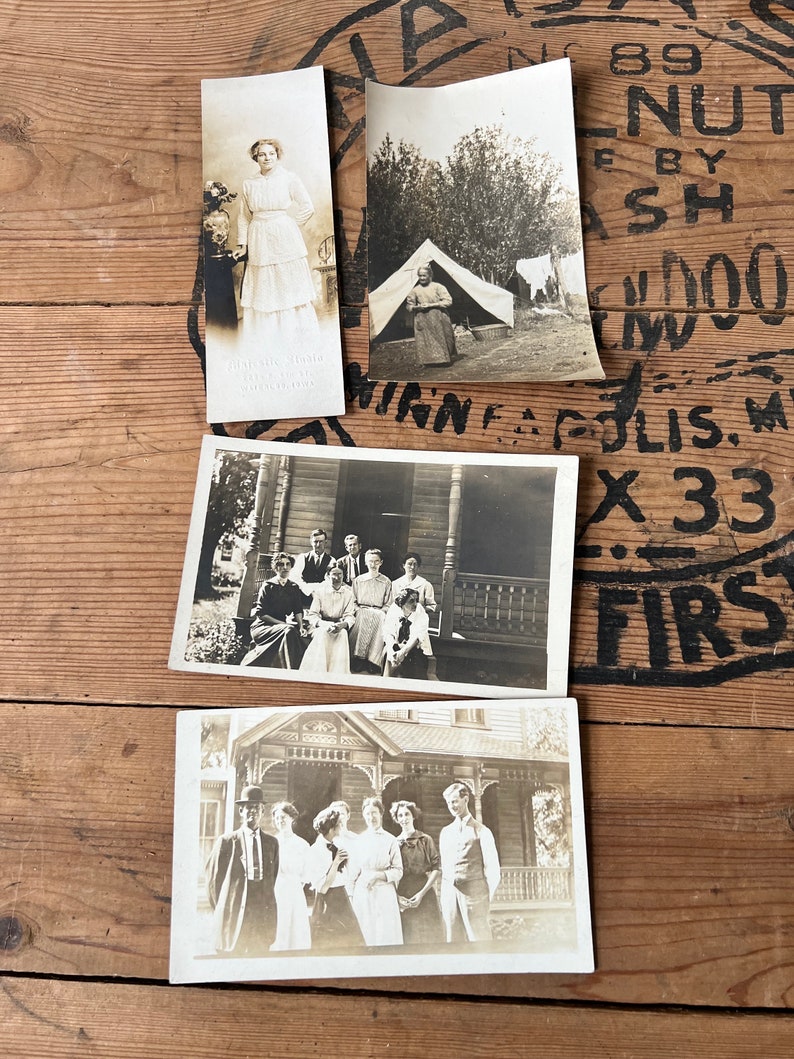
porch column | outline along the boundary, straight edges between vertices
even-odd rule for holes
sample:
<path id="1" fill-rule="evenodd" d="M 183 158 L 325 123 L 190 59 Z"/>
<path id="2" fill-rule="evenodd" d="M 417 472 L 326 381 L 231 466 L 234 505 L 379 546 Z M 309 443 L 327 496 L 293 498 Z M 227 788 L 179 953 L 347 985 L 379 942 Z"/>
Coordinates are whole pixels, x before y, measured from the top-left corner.
<path id="1" fill-rule="evenodd" d="M 441 617 L 440 634 L 442 638 L 452 638 L 454 623 L 454 588 L 459 562 L 459 526 L 463 486 L 463 465 L 453 464 L 451 470 L 449 499 L 448 532 L 445 553 L 442 583 Z"/>
<path id="2" fill-rule="evenodd" d="M 268 485 L 268 475 L 269 457 L 263 453 L 258 460 L 259 465 L 256 486 L 254 508 L 250 517 L 250 529 L 249 542 L 245 557 L 245 566 L 239 594 L 236 617 L 248 619 L 253 605 L 257 570 L 261 544 L 260 540 L 262 523 L 262 518 Z"/>
<path id="3" fill-rule="evenodd" d="M 283 456 L 280 460 L 278 473 L 282 487 L 275 538 L 273 542 L 273 552 L 275 553 L 283 550 L 286 530 L 286 525 L 291 495 L 291 486 L 293 474 L 291 457 Z"/>

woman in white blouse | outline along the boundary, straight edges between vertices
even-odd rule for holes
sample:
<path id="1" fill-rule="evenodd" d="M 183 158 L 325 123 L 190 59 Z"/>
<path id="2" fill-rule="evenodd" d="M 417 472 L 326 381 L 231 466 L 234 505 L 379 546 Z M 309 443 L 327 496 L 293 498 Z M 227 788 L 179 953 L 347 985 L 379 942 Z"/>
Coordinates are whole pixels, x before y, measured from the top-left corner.
<path id="1" fill-rule="evenodd" d="M 403 874 L 402 859 L 396 838 L 382 828 L 384 809 L 382 802 L 374 796 L 363 801 L 362 812 L 367 828 L 356 840 L 351 856 L 352 902 L 365 942 L 368 946 L 399 945 L 403 943 L 402 925 L 397 895 L 397 886 Z"/>

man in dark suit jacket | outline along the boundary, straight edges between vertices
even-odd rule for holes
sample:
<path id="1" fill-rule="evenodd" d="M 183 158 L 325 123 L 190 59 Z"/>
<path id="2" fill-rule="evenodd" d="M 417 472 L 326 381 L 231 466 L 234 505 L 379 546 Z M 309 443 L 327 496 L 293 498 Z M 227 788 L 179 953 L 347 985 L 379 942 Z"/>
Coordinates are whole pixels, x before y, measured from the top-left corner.
<path id="1" fill-rule="evenodd" d="M 275 937 L 276 925 L 276 905 L 274 887 L 279 866 L 279 846 L 277 840 L 259 829 L 264 807 L 263 790 L 257 786 L 246 786 L 236 802 L 241 822 L 239 829 L 218 837 L 206 865 L 207 894 L 214 913 L 214 942 L 216 951 L 241 956 L 262 956 L 267 954 Z"/>
<path id="2" fill-rule="evenodd" d="M 351 585 L 356 577 L 367 572 L 360 538 L 354 534 L 347 534 L 344 539 L 346 555 L 337 559 L 337 564 L 343 571 L 344 584 Z"/>
<path id="3" fill-rule="evenodd" d="M 313 593 L 324 583 L 325 575 L 333 560 L 332 556 L 326 551 L 327 536 L 324 530 L 319 527 L 311 531 L 310 540 L 310 550 L 297 556 L 289 578 L 297 583 L 307 598 L 307 605 L 311 603 Z"/>

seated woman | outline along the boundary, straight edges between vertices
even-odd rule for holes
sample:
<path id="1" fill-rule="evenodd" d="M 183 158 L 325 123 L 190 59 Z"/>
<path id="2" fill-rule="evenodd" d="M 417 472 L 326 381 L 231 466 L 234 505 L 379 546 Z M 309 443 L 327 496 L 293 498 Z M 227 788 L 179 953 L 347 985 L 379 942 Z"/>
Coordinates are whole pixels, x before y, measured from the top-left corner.
<path id="1" fill-rule="evenodd" d="M 365 554 L 365 562 L 368 572 L 354 579 L 352 588 L 358 609 L 354 626 L 351 632 L 351 649 L 360 671 L 381 673 L 383 661 L 383 624 L 386 612 L 392 601 L 392 582 L 379 572 L 383 559 L 380 549 L 369 549 Z"/>
<path id="2" fill-rule="evenodd" d="M 312 630 L 312 638 L 299 667 L 302 672 L 335 673 L 348 674 L 350 670 L 350 651 L 348 634 L 355 621 L 356 607 L 352 589 L 343 583 L 343 568 L 334 562 L 326 573 L 324 583 L 313 593 L 312 602 L 307 615 L 307 625 Z"/>
<path id="3" fill-rule="evenodd" d="M 409 552 L 403 558 L 402 563 L 405 574 L 391 583 L 395 599 L 404 588 L 410 588 L 419 593 L 419 603 L 429 615 L 436 612 L 438 608 L 432 584 L 418 573 L 422 563 L 421 556 L 415 552 Z M 437 664 L 433 654 L 429 634 L 422 646 L 423 652 L 427 661 L 427 679 L 432 680 L 437 680 Z"/>
<path id="4" fill-rule="evenodd" d="M 335 841 L 339 836 L 342 824 L 342 815 L 336 810 L 328 807 L 315 817 L 312 825 L 318 836 L 310 850 L 307 859 L 307 876 L 316 896 L 311 918 L 312 949 L 344 949 L 363 945 L 364 941 L 357 918 L 352 909 L 346 888 L 349 884 L 348 851 L 337 846 Z"/>
<path id="5" fill-rule="evenodd" d="M 276 575 L 263 584 L 252 612 L 251 636 L 255 645 L 242 660 L 242 665 L 266 666 L 283 669 L 298 669 L 304 650 L 302 635 L 304 597 L 298 585 L 288 579 L 295 560 L 285 552 L 274 555 L 272 563 Z"/>
<path id="6" fill-rule="evenodd" d="M 428 679 L 428 660 L 432 655 L 429 639 L 427 613 L 419 602 L 419 593 L 408 587 L 400 592 L 386 614 L 383 631 L 385 646 L 384 676 L 417 679 Z"/>

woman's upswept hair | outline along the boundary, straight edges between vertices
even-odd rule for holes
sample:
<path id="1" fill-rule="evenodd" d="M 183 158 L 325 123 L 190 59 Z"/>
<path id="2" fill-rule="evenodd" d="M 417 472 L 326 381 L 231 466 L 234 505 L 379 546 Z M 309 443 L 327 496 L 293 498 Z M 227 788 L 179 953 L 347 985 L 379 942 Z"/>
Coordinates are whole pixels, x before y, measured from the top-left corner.
<path id="1" fill-rule="evenodd" d="M 415 822 L 421 814 L 421 810 L 414 802 L 407 800 L 400 800 L 393 803 L 390 808 L 390 815 L 396 824 L 397 821 L 397 814 L 400 809 L 407 809 L 411 814 Z"/>
<path id="2" fill-rule="evenodd" d="M 279 159 L 283 156 L 283 148 L 279 140 L 271 138 L 263 138 L 257 140 L 249 149 L 249 155 L 256 162 L 256 155 L 261 145 L 268 144 L 273 146 Z"/>
<path id="3" fill-rule="evenodd" d="M 313 826 L 314 830 L 325 837 L 327 834 L 337 826 L 341 818 L 340 813 L 336 810 L 328 807 L 317 814 L 313 821 Z"/>

